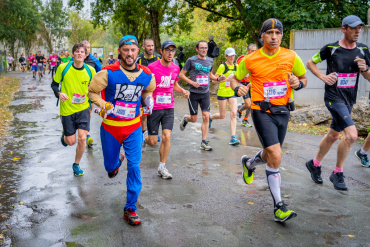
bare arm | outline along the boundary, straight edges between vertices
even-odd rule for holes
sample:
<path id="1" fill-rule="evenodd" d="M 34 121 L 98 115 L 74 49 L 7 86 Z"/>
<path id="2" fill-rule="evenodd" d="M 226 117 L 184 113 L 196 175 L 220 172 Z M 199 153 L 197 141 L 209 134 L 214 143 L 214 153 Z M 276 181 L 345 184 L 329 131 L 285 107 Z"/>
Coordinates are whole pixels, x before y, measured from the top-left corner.
<path id="1" fill-rule="evenodd" d="M 328 75 L 323 74 L 318 68 L 316 64 L 316 63 L 313 62 L 312 57 L 307 63 L 306 65 L 309 70 L 317 77 L 325 83 L 329 85 L 332 85 L 337 81 L 336 72 L 334 72 Z M 307 79 L 306 82 L 307 84 Z"/>
<path id="2" fill-rule="evenodd" d="M 143 90 L 142 94 L 142 98 L 145 100 L 147 97 L 148 96 L 152 96 L 152 94 L 156 87 L 156 83 L 155 78 L 153 73 L 152 78 L 150 84 Z"/>
<path id="3" fill-rule="evenodd" d="M 234 74 L 232 74 L 225 80 L 230 81 L 230 85 L 233 90 L 235 90 L 235 88 L 239 87 L 237 94 L 239 96 L 245 96 L 248 92 L 251 84 L 250 83 L 246 86 L 243 85 L 239 86 L 240 84 L 240 80 L 238 80 Z"/>
<path id="4" fill-rule="evenodd" d="M 189 98 L 190 93 L 189 91 L 184 89 L 179 85 L 177 81 L 175 81 L 174 86 L 174 91 L 182 93 L 186 98 Z"/>
<path id="5" fill-rule="evenodd" d="M 195 82 L 190 79 L 187 77 L 186 76 L 187 71 L 186 71 L 182 69 L 179 75 L 179 78 L 182 80 L 195 87 L 197 88 L 201 85 L 197 82 Z"/>
<path id="6" fill-rule="evenodd" d="M 365 60 L 363 59 L 361 59 L 357 57 L 354 61 L 357 62 L 360 72 L 366 80 L 370 81 L 370 71 L 368 66 L 367 65 Z M 367 72 L 363 72 L 364 71 L 365 71 Z M 368 70 L 368 71 L 366 71 L 366 70 Z"/>

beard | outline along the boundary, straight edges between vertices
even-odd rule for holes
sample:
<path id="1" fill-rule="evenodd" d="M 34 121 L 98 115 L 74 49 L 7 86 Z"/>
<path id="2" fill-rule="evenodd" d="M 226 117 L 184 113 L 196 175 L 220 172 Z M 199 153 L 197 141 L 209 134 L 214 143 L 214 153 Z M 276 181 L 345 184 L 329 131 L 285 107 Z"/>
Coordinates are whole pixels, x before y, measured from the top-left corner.
<path id="1" fill-rule="evenodd" d="M 129 67 L 133 66 L 136 62 L 136 58 L 135 60 L 133 57 L 129 57 L 133 59 L 133 62 L 132 63 L 128 63 L 126 60 L 126 59 L 121 58 L 122 63 L 126 66 Z"/>
<path id="2" fill-rule="evenodd" d="M 154 50 L 149 51 L 151 50 L 146 50 L 145 48 L 145 53 L 149 55 L 153 55 L 154 51 Z"/>

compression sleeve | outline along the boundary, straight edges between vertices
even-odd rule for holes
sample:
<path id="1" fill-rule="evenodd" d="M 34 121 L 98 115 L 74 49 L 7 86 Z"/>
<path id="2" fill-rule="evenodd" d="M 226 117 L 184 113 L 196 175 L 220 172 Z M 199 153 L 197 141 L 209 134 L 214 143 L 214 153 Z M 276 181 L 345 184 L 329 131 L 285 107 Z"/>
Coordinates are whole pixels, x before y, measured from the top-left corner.
<path id="1" fill-rule="evenodd" d="M 51 87 L 53 91 L 56 98 L 60 98 L 58 96 L 59 91 L 60 93 L 59 87 L 59 83 L 58 83 L 53 80 L 51 84 Z"/>

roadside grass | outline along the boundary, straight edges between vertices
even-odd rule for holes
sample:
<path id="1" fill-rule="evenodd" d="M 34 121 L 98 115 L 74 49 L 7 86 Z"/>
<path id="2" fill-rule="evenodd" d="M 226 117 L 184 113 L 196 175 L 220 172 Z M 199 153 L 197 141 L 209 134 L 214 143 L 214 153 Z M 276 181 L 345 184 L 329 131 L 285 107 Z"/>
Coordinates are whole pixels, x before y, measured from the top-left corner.
<path id="1" fill-rule="evenodd" d="M 12 112 L 9 108 L 10 103 L 13 97 L 13 94 L 18 91 L 21 83 L 20 79 L 13 77 L 1 76 L 0 79 L 0 96 L 1 94 L 0 101 L 0 124 L 1 122 L 0 129 L 0 139 L 1 141 L 2 137 L 6 132 L 9 127 L 10 122 L 13 118 Z"/>
<path id="2" fill-rule="evenodd" d="M 294 132 L 306 134 L 320 135 L 324 135 L 328 132 L 330 124 L 311 125 L 305 124 L 307 123 L 301 124 L 296 124 L 289 122 L 288 127 L 288 131 L 290 132 Z"/>

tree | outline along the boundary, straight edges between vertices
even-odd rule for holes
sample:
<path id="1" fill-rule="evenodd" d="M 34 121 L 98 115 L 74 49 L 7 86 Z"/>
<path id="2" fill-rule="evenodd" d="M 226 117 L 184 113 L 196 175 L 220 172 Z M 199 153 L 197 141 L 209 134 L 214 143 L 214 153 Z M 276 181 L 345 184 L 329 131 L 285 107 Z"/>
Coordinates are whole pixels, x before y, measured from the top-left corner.
<path id="1" fill-rule="evenodd" d="M 284 0 L 262 0 L 258 1 L 250 0 L 210 0 L 206 1 L 200 0 L 185 0 L 189 5 L 190 8 L 200 8 L 209 12 L 206 20 L 212 22 L 217 22 L 224 18 L 233 24 L 228 29 L 228 34 L 231 41 L 245 38 L 258 44 L 258 34 L 263 21 L 269 18 L 276 18 L 283 22 L 284 28 L 283 46 L 289 46 L 289 34 L 291 29 L 302 29 L 325 28 L 340 27 L 342 19 L 348 15 L 355 14 L 365 21 L 367 14 L 367 10 L 370 6 L 369 1 L 361 0 L 342 1 L 336 0 L 332 1 L 326 0 L 315 0 L 311 1 L 301 0 L 288 1 Z"/>
<path id="2" fill-rule="evenodd" d="M 70 11 L 69 13 L 69 17 L 71 29 L 71 32 L 69 36 L 69 41 L 71 46 L 84 40 L 90 40 L 88 41 L 94 40 L 92 39 L 100 36 L 96 35 L 101 31 L 99 30 L 95 30 L 93 25 L 90 21 L 85 18 L 81 17 L 78 12 L 74 11 Z"/>
<path id="3" fill-rule="evenodd" d="M 46 43 L 48 49 L 49 55 L 53 50 L 53 42 L 58 48 L 60 40 L 66 35 L 65 29 L 68 24 L 69 19 L 67 17 L 67 12 L 63 5 L 63 0 L 50 0 L 45 3 L 45 5 L 41 5 L 40 10 L 41 15 L 42 19 L 42 23 L 40 25 L 40 30 L 41 30 L 40 34 Z"/>

